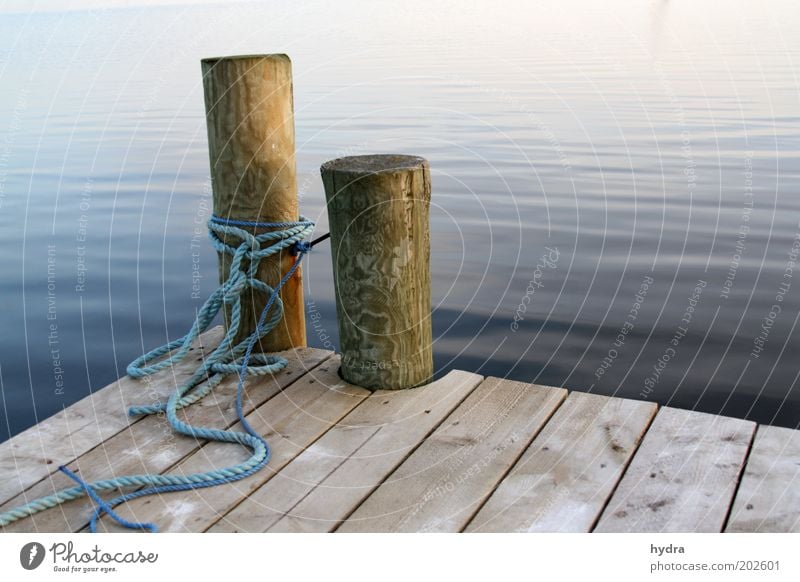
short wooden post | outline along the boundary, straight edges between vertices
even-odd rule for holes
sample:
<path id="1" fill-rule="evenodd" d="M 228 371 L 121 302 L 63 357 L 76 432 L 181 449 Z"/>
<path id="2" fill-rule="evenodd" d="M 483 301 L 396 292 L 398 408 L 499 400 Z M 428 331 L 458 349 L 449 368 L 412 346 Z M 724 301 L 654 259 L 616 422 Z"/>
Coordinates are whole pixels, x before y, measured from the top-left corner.
<path id="1" fill-rule="evenodd" d="M 285 54 L 204 58 L 202 66 L 213 194 L 213 209 L 216 216 L 247 221 L 276 222 L 296 221 L 299 215 L 297 193 L 291 61 Z M 261 341 L 261 351 L 273 352 L 306 345 L 302 276 L 300 268 L 281 290 L 285 316 L 275 329 Z M 261 261 L 258 278 L 274 287 L 295 260 L 288 251 Z M 253 332 L 266 299 L 260 292 L 243 296 L 242 329 L 236 341 L 240 341 Z M 220 256 L 220 279 L 227 279 L 230 256 Z"/>
<path id="2" fill-rule="evenodd" d="M 343 378 L 353 384 L 374 389 L 399 389 L 412 387 L 429 382 L 433 374 L 429 260 L 430 256 L 429 211 L 431 190 L 429 164 L 424 158 L 402 155 L 368 155 L 335 159 L 322 165 L 321 171 L 325 189 L 330 227 L 338 322 L 342 360 L 341 370 Z"/>

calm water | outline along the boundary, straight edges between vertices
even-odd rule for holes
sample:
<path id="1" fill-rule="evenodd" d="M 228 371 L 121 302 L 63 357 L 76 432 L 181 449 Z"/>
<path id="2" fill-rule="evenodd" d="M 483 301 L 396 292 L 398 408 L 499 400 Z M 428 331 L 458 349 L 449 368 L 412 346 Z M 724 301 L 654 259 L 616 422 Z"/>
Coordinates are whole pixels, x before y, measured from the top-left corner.
<path id="1" fill-rule="evenodd" d="M 176 6 L 161 8 L 28 13 L 24 3 L 7 5 L 0 14 L 0 364 L 3 417 L 0 441 L 119 377 L 134 356 L 185 332 L 202 300 L 192 298 L 193 252 L 198 251 L 204 296 L 216 286 L 216 258 L 205 238 L 193 246 L 194 221 L 205 221 L 211 202 L 199 59 L 222 54 L 288 52 L 294 61 L 298 167 L 303 211 L 327 229 L 318 167 L 330 158 L 353 153 L 402 152 L 428 157 L 433 171 L 432 245 L 436 369 L 458 368 L 528 381 L 637 398 L 790 426 L 800 423 L 798 311 L 800 304 L 800 267 L 793 266 L 800 243 L 800 44 L 798 10 L 792 2 L 646 0 L 558 2 L 464 5 L 406 1 L 394 9 L 353 2 Z M 311 345 L 336 347 L 330 254 L 322 247 L 306 264 L 307 298 L 321 317 L 308 331 Z"/>

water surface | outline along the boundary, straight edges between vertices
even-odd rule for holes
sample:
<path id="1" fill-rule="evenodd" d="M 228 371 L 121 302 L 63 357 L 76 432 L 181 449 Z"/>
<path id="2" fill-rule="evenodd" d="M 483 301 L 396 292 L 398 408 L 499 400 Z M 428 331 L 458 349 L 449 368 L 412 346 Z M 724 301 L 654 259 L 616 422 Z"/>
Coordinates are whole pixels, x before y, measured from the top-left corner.
<path id="1" fill-rule="evenodd" d="M 789 426 L 800 423 L 796 327 L 800 302 L 800 272 L 795 265 L 800 237 L 800 107 L 798 11 L 792 2 L 582 1 L 439 3 L 408 1 L 393 5 L 335 2 L 176 5 L 167 7 L 61 11 L 56 2 L 33 14 L 23 2 L 0 8 L 0 322 L 1 440 L 113 381 L 139 353 L 185 333 L 202 301 L 192 292 L 197 264 L 203 298 L 216 286 L 216 255 L 194 228 L 206 220 L 211 200 L 199 59 L 218 55 L 283 52 L 293 57 L 299 178 L 302 210 L 327 231 L 318 166 L 332 157 L 360 153 L 403 152 L 429 158 L 433 176 L 432 243 L 435 354 L 438 372 L 456 368 L 544 384 L 636 398 Z M 337 348 L 329 249 L 319 248 L 306 264 L 307 298 L 318 315 L 308 334 L 312 346 Z"/>

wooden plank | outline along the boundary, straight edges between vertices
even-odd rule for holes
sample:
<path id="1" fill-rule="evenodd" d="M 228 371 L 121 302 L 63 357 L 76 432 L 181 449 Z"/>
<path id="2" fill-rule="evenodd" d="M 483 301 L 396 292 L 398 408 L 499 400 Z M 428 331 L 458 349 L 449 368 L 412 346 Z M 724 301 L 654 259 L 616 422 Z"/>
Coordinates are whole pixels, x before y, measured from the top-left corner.
<path id="1" fill-rule="evenodd" d="M 465 530 L 475 532 L 556 532 L 588 532 L 596 521 L 656 412 L 656 404 L 573 392 L 542 430 Z"/>
<path id="2" fill-rule="evenodd" d="M 267 439 L 271 449 L 271 459 L 269 465 L 261 471 L 243 480 L 219 487 L 174 493 L 135 500 L 119 509 L 120 514 L 134 520 L 157 523 L 160 531 L 167 532 L 204 531 L 248 494 L 270 480 L 277 472 L 333 426 L 370 394 L 368 390 L 348 384 L 340 379 L 338 372 L 339 358 L 337 357 L 307 374 L 300 380 L 267 402 L 247 417 L 253 428 Z M 229 466 L 246 459 L 250 453 L 245 448 L 212 442 L 203 447 L 175 468 L 174 473 L 187 474 Z M 107 519 L 103 525 L 113 532 L 121 529 Z"/>
<path id="3" fill-rule="evenodd" d="M 132 424 L 103 443 L 81 455 L 68 465 L 73 469 L 77 469 L 82 477 L 90 481 L 122 475 L 144 473 L 163 473 L 201 446 L 202 442 L 173 433 L 163 415 L 150 415 Z M 327 351 L 305 348 L 283 352 L 290 364 L 276 375 L 248 379 L 243 403 L 245 411 L 251 411 L 303 376 L 305 372 L 329 358 L 333 354 Z M 179 412 L 189 423 L 207 426 L 228 427 L 236 423 L 235 400 L 237 377 L 226 378 L 210 395 Z M 91 513 L 91 503 L 85 499 L 79 499 L 11 524 L 2 531 L 74 531 L 85 526 Z M 75 484 L 57 470 L 55 463 L 49 476 L 2 506 L 0 512 Z M 172 384 L 173 376 L 165 371 L 152 377 L 153 384 Z M 117 413 L 127 416 L 124 410 Z"/>
<path id="4" fill-rule="evenodd" d="M 723 527 L 750 444 L 755 427 L 753 422 L 692 411 L 662 407 L 597 526 L 599 532 L 719 532 Z"/>
<path id="5" fill-rule="evenodd" d="M 423 387 L 398 391 L 377 391 L 342 421 L 265 485 L 253 493 L 209 531 L 330 531 L 349 515 L 418 445 L 437 426 L 457 407 L 482 380 L 481 376 L 465 372 L 453 371 L 443 378 Z"/>
<path id="6" fill-rule="evenodd" d="M 155 377 L 139 380 L 135 380 L 126 376 L 106 387 L 97 391 L 58 413 L 0 444 L 0 472 L 4 477 L 0 482 L 0 504 L 4 504 L 21 492 L 45 478 L 60 465 L 70 462 L 139 420 L 130 418 L 127 414 L 127 408 L 131 405 L 165 396 L 172 392 L 178 384 L 188 378 L 197 366 L 197 360 L 202 359 L 204 347 L 208 352 L 216 347 L 223 336 L 222 326 L 217 326 L 202 335 L 185 360 Z"/>
<path id="7" fill-rule="evenodd" d="M 567 396 L 566 390 L 488 377 L 446 420 L 337 530 L 341 532 L 408 532 L 423 531 L 458 532 L 464 527 L 546 422 Z"/>
<path id="8" fill-rule="evenodd" d="M 800 532 L 800 431 L 786 428 L 767 426 L 759 426 L 745 467 L 745 471 L 738 490 L 726 530 L 728 532 Z"/>

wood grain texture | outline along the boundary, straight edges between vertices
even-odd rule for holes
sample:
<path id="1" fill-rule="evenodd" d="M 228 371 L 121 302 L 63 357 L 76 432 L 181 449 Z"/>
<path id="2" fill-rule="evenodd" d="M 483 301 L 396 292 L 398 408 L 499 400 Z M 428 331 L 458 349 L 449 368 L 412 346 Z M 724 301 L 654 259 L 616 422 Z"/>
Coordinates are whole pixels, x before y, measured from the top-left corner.
<path id="1" fill-rule="evenodd" d="M 566 390 L 488 377 L 446 420 L 337 530 L 341 532 L 417 532 L 421 531 L 460 532 L 566 396 Z"/>
<path id="2" fill-rule="evenodd" d="M 656 412 L 656 404 L 573 392 L 541 431 L 465 530 L 475 532 L 589 532 L 596 521 Z"/>
<path id="3" fill-rule="evenodd" d="M 203 59 L 202 66 L 213 195 L 214 213 L 219 217 L 251 221 L 276 222 L 297 221 L 299 216 L 297 193 L 291 62 L 286 55 L 276 54 Z M 280 295 L 284 305 L 284 318 L 271 333 L 260 341 L 261 351 L 272 352 L 306 345 L 302 273 L 300 268 L 282 289 Z M 258 272 L 259 279 L 274 287 L 295 261 L 289 250 L 262 260 Z M 267 299 L 263 294 L 250 292 L 242 298 L 242 327 L 236 341 L 241 341 L 253 331 Z M 220 281 L 227 279 L 231 256 L 220 255 Z M 239 240 L 225 240 L 230 244 L 238 244 Z"/>
<path id="4" fill-rule="evenodd" d="M 483 377 L 470 373 L 455 371 L 427 386 L 403 391 L 377 391 L 265 485 L 253 493 L 209 531 L 329 531 L 337 527 L 427 436 L 481 381 Z"/>
<path id="5" fill-rule="evenodd" d="M 759 426 L 746 464 L 745 469 L 726 528 L 726 532 L 800 532 L 800 431 L 770 426 Z"/>
<path id="6" fill-rule="evenodd" d="M 246 479 L 219 487 L 173 493 L 133 500 L 118 511 L 129 519 L 157 523 L 161 532 L 201 532 L 212 525 L 243 498 L 267 482 L 290 461 L 301 453 L 370 394 L 367 390 L 342 382 L 337 373 L 338 363 L 335 358 L 309 372 L 293 384 L 247 416 L 252 428 L 265 437 L 271 449 L 271 458 L 267 467 Z M 189 474 L 232 465 L 249 457 L 250 452 L 241 447 L 212 442 L 204 446 L 177 466 L 173 471 L 180 474 Z M 103 525 L 111 531 L 125 531 L 110 520 L 106 520 Z"/>
<path id="7" fill-rule="evenodd" d="M 595 531 L 602 532 L 719 532 L 723 527 L 751 441 L 756 424 L 749 421 L 666 407 L 661 409 L 602 516 Z"/>
<path id="8" fill-rule="evenodd" d="M 184 458 L 200 448 L 205 442 L 174 434 L 163 416 L 153 415 L 144 417 L 70 462 L 68 466 L 90 481 L 131 474 L 148 473 L 166 473 Z M 282 353 L 289 361 L 288 367 L 273 376 L 248 378 L 243 406 L 246 413 L 270 400 L 283 389 L 299 379 L 307 372 L 331 356 L 331 352 L 307 348 Z M 235 399 L 237 379 L 232 376 L 223 381 L 214 391 L 203 399 L 179 412 L 180 416 L 192 424 L 228 428 L 236 422 Z M 75 531 L 87 526 L 93 504 L 88 499 L 78 499 L 6 526 L 3 531 Z M 75 484 L 57 469 L 59 462 L 49 466 L 52 472 L 44 479 L 0 507 L 0 512 Z M 159 391 L 168 392 L 167 388 L 175 389 L 173 376 L 166 371 L 150 377 Z M 123 409 L 117 414 L 127 417 Z M 192 364 L 197 365 L 196 359 L 192 359 Z"/>
<path id="9" fill-rule="evenodd" d="M 69 463 L 131 425 L 140 422 L 139 418 L 130 418 L 127 414 L 128 407 L 146 400 L 165 399 L 179 383 L 188 378 L 197 366 L 197 358 L 202 358 L 204 347 L 214 350 L 223 336 L 222 327 L 215 327 L 202 335 L 195 344 L 186 360 L 162 372 L 156 380 L 150 378 L 135 380 L 126 376 L 106 387 L 98 390 L 60 412 L 0 444 L 0 504 L 5 504 L 23 491 L 45 478 L 63 464 Z"/>
<path id="10" fill-rule="evenodd" d="M 354 384 L 374 389 L 399 389 L 417 386 L 429 382 L 433 375 L 432 340 L 430 302 L 430 251 L 429 210 L 431 191 L 429 166 L 425 160 L 415 156 L 374 155 L 340 158 L 323 164 L 321 171 L 326 194 L 330 228 L 343 377 Z"/>

